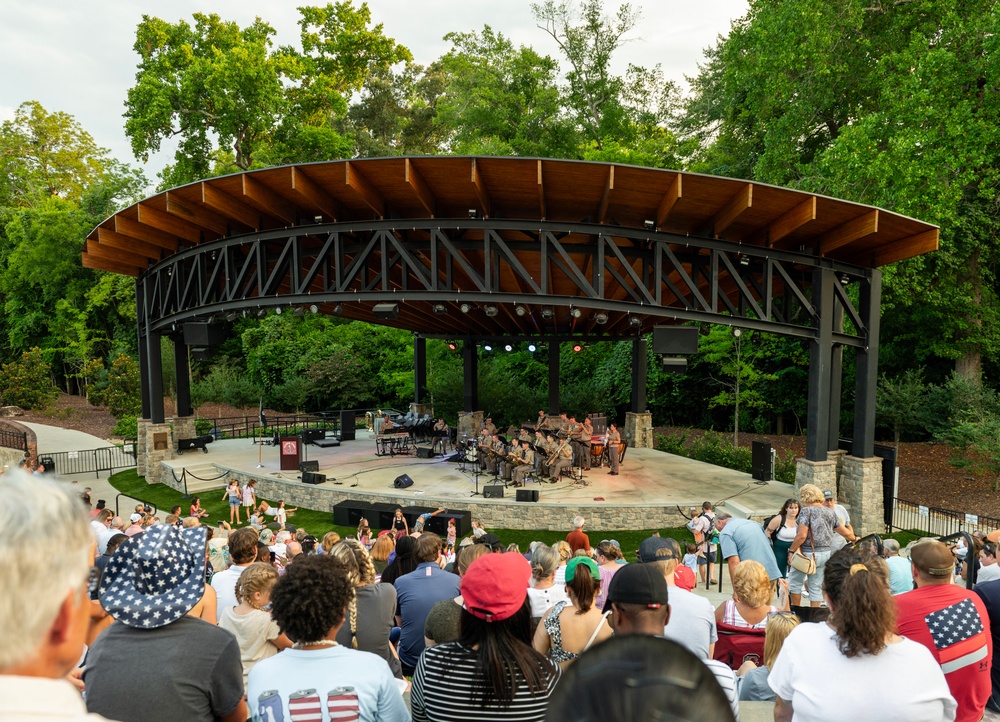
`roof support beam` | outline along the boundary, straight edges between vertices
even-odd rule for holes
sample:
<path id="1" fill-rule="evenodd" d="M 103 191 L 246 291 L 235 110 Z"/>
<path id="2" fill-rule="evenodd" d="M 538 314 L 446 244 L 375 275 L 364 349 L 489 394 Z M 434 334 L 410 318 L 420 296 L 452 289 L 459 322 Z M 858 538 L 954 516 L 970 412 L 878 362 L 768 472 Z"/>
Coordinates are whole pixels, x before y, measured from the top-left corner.
<path id="1" fill-rule="evenodd" d="M 712 238 L 718 238 L 738 217 L 752 206 L 753 183 L 748 183 L 741 188 L 712 219 L 710 229 Z"/>
<path id="2" fill-rule="evenodd" d="M 271 216 L 279 219 L 288 225 L 295 225 L 298 220 L 294 206 L 255 178 L 248 174 L 242 174 L 241 178 L 243 196 L 253 205 Z"/>
<path id="3" fill-rule="evenodd" d="M 476 159 L 472 159 L 471 166 L 471 183 L 473 184 L 476 194 L 481 206 L 481 210 L 484 218 L 490 217 L 491 209 L 489 196 L 484 181 L 479 172 Z"/>
<path id="4" fill-rule="evenodd" d="M 879 211 L 876 209 L 847 222 L 823 235 L 817 241 L 820 255 L 824 255 L 832 251 L 877 232 Z"/>
<path id="5" fill-rule="evenodd" d="M 217 212 L 241 225 L 253 230 L 259 230 L 261 225 L 260 212 L 206 182 L 201 182 L 201 202 L 217 211 Z"/>
<path id="6" fill-rule="evenodd" d="M 386 201 L 371 182 L 363 175 L 351 161 L 344 162 L 345 170 L 345 182 L 373 211 L 380 218 L 386 218 Z"/>
<path id="7" fill-rule="evenodd" d="M 177 251 L 180 241 L 175 235 L 151 227 L 140 222 L 119 214 L 114 217 L 114 231 L 121 235 L 149 243 L 172 253 Z"/>
<path id="8" fill-rule="evenodd" d="M 291 188 L 321 211 L 329 222 L 336 222 L 340 215 L 339 206 L 334 198 L 317 184 L 300 168 L 293 166 L 289 169 L 291 173 Z"/>
<path id="9" fill-rule="evenodd" d="M 543 179 L 542 160 L 537 160 L 537 188 L 540 212 L 540 219 L 544 221 L 547 217 Z"/>
<path id="10" fill-rule="evenodd" d="M 768 226 L 766 233 L 766 242 L 769 247 L 773 247 L 785 237 L 812 221 L 816 220 L 816 211 L 817 205 L 815 196 L 811 196 L 804 201 L 787 212 Z"/>
<path id="11" fill-rule="evenodd" d="M 183 242 L 191 244 L 201 243 L 202 238 L 202 230 L 195 224 L 172 215 L 152 208 L 140 202 L 136 207 L 138 211 L 138 222 L 177 237 Z"/>
<path id="12" fill-rule="evenodd" d="M 155 262 L 161 259 L 162 251 L 158 246 L 125 236 L 108 229 L 99 227 L 97 237 L 100 244 L 107 247 L 119 249 L 140 255 Z"/>
<path id="13" fill-rule="evenodd" d="M 677 174 L 660 203 L 656 213 L 656 226 L 658 230 L 666 223 L 670 213 L 675 205 L 682 198 L 682 175 Z"/>
<path id="14" fill-rule="evenodd" d="M 214 214 L 192 206 L 180 199 L 176 193 L 167 191 L 166 196 L 166 209 L 168 213 L 189 222 L 203 227 L 219 235 L 228 235 L 229 225 L 226 220 Z"/>
<path id="15" fill-rule="evenodd" d="M 404 173 L 406 181 L 414 191 L 423 206 L 432 219 L 435 217 L 435 211 L 436 205 L 434 196 L 420 174 L 419 175 L 410 158 L 406 158 L 404 165 Z"/>
<path id="16" fill-rule="evenodd" d="M 611 192 L 614 188 L 614 165 L 609 165 L 608 174 L 601 200 L 597 214 L 597 222 L 601 224 L 605 223 Z"/>

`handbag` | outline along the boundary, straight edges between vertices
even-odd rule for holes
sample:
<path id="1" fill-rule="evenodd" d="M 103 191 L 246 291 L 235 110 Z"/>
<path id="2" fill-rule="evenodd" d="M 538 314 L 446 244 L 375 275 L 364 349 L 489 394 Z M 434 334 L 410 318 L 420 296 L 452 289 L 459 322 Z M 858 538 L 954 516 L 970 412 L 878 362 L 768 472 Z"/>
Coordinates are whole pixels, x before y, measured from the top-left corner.
<path id="1" fill-rule="evenodd" d="M 807 575 L 813 575 L 816 571 L 816 563 L 814 558 L 806 556 L 801 550 L 801 544 L 800 547 L 793 552 L 790 562 L 790 566 L 796 570 L 804 573 Z M 808 516 L 809 538 L 811 549 L 815 548 L 813 543 L 811 523 L 811 510 Z"/>

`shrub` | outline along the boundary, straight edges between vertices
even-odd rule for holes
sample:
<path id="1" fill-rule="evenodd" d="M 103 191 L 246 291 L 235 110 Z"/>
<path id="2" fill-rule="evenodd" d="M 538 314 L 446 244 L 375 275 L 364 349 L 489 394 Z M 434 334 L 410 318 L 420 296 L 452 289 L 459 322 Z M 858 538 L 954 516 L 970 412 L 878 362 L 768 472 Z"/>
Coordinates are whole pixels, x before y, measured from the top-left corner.
<path id="1" fill-rule="evenodd" d="M 656 438 L 655 448 L 664 452 L 747 473 L 752 472 L 752 450 L 747 447 L 734 447 L 729 438 L 713 432 L 706 432 L 702 437 L 689 440 L 686 432 L 675 432 L 668 435 L 661 435 Z M 775 480 L 786 483 L 794 483 L 796 470 L 794 455 L 789 454 L 785 459 L 777 454 L 775 462 Z"/>
<path id="2" fill-rule="evenodd" d="M 39 348 L 35 347 L 23 353 L 20 360 L 4 365 L 0 369 L 0 397 L 5 405 L 13 405 L 28 409 L 40 409 L 48 405 L 57 396 L 57 390 L 51 380 L 51 365 L 45 361 Z"/>
<path id="3" fill-rule="evenodd" d="M 116 420 L 116 424 L 111 435 L 125 439 L 137 439 L 137 417 L 132 415 L 126 415 Z"/>

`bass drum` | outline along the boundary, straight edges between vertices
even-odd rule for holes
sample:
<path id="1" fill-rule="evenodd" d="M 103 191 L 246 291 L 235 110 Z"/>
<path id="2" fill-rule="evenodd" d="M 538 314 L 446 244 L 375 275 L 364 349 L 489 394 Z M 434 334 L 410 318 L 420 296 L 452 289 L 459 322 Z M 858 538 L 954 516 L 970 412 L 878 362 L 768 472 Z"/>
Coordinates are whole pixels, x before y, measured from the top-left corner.
<path id="1" fill-rule="evenodd" d="M 474 462 L 478 460 L 479 456 L 477 444 L 475 440 L 473 440 L 468 442 L 468 444 L 464 454 L 466 462 Z"/>

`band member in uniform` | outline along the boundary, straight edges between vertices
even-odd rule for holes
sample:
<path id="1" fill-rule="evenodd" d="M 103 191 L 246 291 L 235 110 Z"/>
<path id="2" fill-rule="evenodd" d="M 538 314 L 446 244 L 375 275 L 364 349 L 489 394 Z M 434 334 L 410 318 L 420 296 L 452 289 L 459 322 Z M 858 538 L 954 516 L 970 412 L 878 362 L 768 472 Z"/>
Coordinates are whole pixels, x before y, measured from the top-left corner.
<path id="1" fill-rule="evenodd" d="M 567 435 L 570 441 L 574 467 L 583 467 L 581 442 L 582 426 L 577 421 L 575 415 L 570 415 L 566 429 Z"/>
<path id="2" fill-rule="evenodd" d="M 610 423 L 607 438 L 607 444 L 610 462 L 610 475 L 619 475 L 619 458 L 621 441 L 621 437 L 616 424 Z"/>
<path id="3" fill-rule="evenodd" d="M 514 468 L 513 473 L 513 480 L 516 486 L 522 486 L 524 482 L 524 474 L 535 468 L 535 453 L 526 445 L 522 445 L 519 450 L 518 459 L 521 463 Z"/>
<path id="4" fill-rule="evenodd" d="M 450 431 L 449 426 L 444 422 L 443 418 L 439 418 L 433 427 L 433 432 L 432 453 L 437 453 L 437 449 L 440 448 L 440 453 L 445 453 Z"/>
<path id="5" fill-rule="evenodd" d="M 569 440 L 566 439 L 560 442 L 553 454 L 549 457 L 552 462 L 550 465 L 550 473 L 553 481 L 558 481 L 562 470 L 572 466 L 572 451 Z"/>
<path id="6" fill-rule="evenodd" d="M 396 425 L 392 422 L 388 414 L 384 415 L 384 416 L 380 431 L 380 433 L 386 433 L 390 432 L 395 429 Z"/>
<path id="7" fill-rule="evenodd" d="M 591 453 L 592 439 L 594 431 L 593 424 L 591 419 L 588 415 L 583 422 L 580 441 L 583 448 L 583 470 L 588 472 L 591 468 Z"/>
<path id="8" fill-rule="evenodd" d="M 489 436 L 497 436 L 497 427 L 492 423 L 492 418 L 488 416 L 484 421 L 484 428 L 486 432 Z"/>
<path id="9" fill-rule="evenodd" d="M 519 456 L 521 450 L 520 441 L 515 438 L 510 445 L 506 454 L 500 463 L 501 475 L 505 481 L 511 481 L 514 468 L 517 464 L 512 458 Z"/>
<path id="10" fill-rule="evenodd" d="M 547 442 L 545 436 L 540 430 L 535 433 L 534 448 L 534 465 L 536 478 L 541 479 L 547 475 L 547 468 L 545 463 L 549 453 Z"/>
<path id="11" fill-rule="evenodd" d="M 537 431 L 541 431 L 547 429 L 549 426 L 549 420 L 544 410 L 540 410 L 538 413 L 538 417 L 533 429 Z"/>

